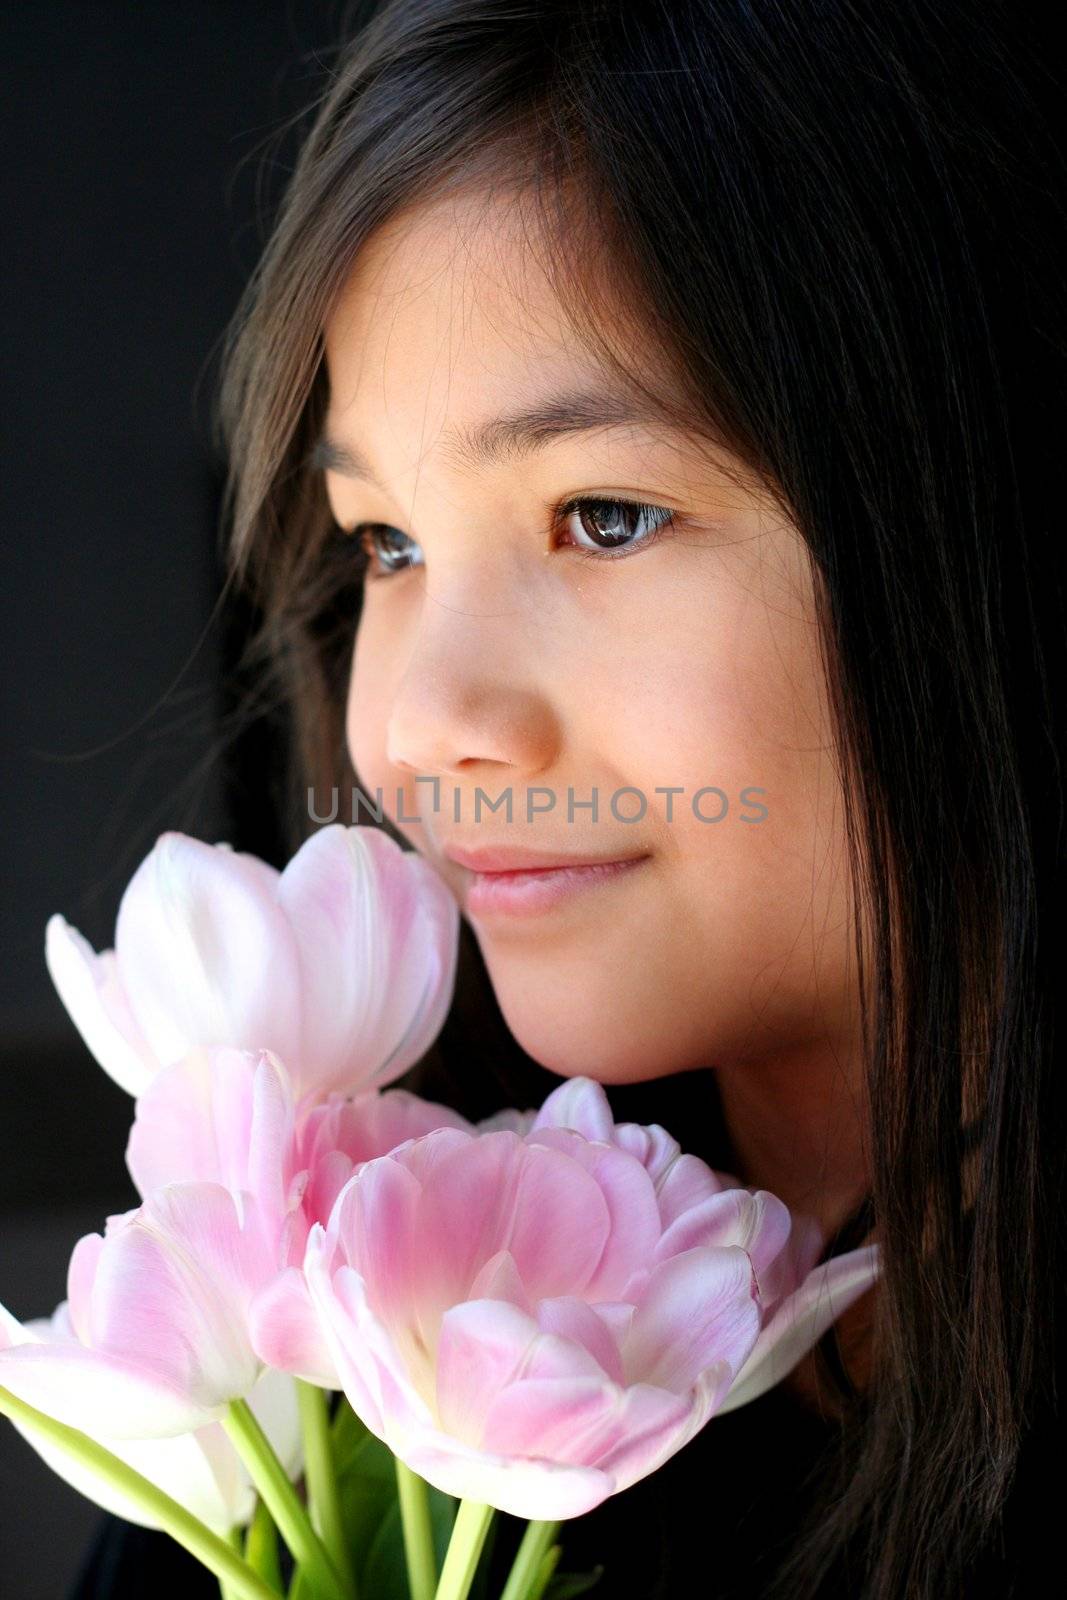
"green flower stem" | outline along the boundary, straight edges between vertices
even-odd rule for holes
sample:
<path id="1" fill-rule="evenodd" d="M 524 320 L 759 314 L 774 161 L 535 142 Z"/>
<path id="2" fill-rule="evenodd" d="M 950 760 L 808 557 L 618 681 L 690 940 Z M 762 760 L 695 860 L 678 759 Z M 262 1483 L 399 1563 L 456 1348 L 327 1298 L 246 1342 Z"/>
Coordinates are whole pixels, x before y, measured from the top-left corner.
<path id="1" fill-rule="evenodd" d="M 243 1548 L 241 1530 L 237 1525 L 231 1527 L 227 1535 L 228 1541 L 240 1556 Z M 219 1584 L 221 1600 L 235 1600 L 233 1591 L 225 1578 L 219 1577 Z"/>
<path id="2" fill-rule="evenodd" d="M 394 1456 L 407 1569 L 411 1600 L 434 1600 L 437 1583 L 437 1568 L 426 1482 L 398 1457 Z"/>
<path id="3" fill-rule="evenodd" d="M 531 1520 L 526 1529 L 500 1600 L 533 1600 L 540 1591 L 537 1586 L 547 1553 L 560 1526 L 560 1521 Z"/>
<path id="4" fill-rule="evenodd" d="M 534 1584 L 529 1593 L 529 1600 L 542 1600 L 561 1555 L 562 1545 L 554 1544 L 545 1554 Z"/>
<path id="5" fill-rule="evenodd" d="M 331 1448 L 329 1416 L 325 1389 L 297 1378 L 296 1384 L 304 1446 L 307 1493 L 312 1523 L 339 1572 L 348 1600 L 358 1600 L 355 1579 L 348 1550 Z"/>
<path id="6" fill-rule="evenodd" d="M 49 1416 L 0 1387 L 0 1412 L 41 1435 L 139 1506 L 155 1524 L 172 1537 L 227 1585 L 235 1600 L 277 1600 L 260 1578 L 243 1562 L 230 1545 L 159 1488 L 91 1437 Z"/>
<path id="7" fill-rule="evenodd" d="M 258 1496 L 254 1513 L 246 1532 L 244 1549 L 245 1559 L 255 1572 L 278 1594 L 283 1594 L 283 1581 L 279 1559 L 277 1529 L 264 1500 Z"/>
<path id="8" fill-rule="evenodd" d="M 492 1505 L 462 1498 L 457 1512 L 446 1556 L 434 1600 L 467 1600 L 494 1511 Z"/>
<path id="9" fill-rule="evenodd" d="M 306 1568 L 312 1587 L 321 1600 L 347 1600 L 342 1581 L 330 1557 L 312 1527 L 306 1510 L 246 1400 L 233 1400 L 220 1422 L 242 1460 L 296 1561 Z"/>

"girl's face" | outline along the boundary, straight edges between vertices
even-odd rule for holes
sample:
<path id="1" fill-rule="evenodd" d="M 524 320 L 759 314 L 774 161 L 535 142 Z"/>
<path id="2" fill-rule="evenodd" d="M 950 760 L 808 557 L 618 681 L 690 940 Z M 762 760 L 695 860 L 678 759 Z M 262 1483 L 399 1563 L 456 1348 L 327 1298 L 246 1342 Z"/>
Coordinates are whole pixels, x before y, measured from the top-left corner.
<path id="1" fill-rule="evenodd" d="M 330 393 L 326 487 L 336 519 L 372 551 L 346 706 L 348 748 L 362 787 L 447 881 L 472 925 L 507 1023 L 524 1050 L 554 1073 L 620 1083 L 711 1065 L 797 1059 L 842 1037 L 849 1005 L 850 916 L 841 804 L 819 660 L 812 580 L 802 539 L 757 485 L 738 486 L 739 464 L 700 436 L 642 416 L 640 396 L 599 363 L 571 329 L 512 207 L 451 197 L 414 210 L 380 230 L 364 249 L 325 331 Z M 447 856 L 449 848 L 535 850 L 552 862 L 641 858 L 617 874 L 583 874 L 562 898 L 525 912 L 466 903 L 474 873 Z"/>

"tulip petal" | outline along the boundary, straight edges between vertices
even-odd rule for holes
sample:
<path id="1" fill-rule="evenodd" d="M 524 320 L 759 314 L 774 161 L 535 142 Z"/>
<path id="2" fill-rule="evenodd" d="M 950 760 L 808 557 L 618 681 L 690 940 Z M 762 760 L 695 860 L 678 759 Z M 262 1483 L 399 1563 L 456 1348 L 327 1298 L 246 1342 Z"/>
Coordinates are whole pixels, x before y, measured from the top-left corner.
<path id="1" fill-rule="evenodd" d="M 546 1127 L 531 1133 L 527 1142 L 532 1147 L 557 1149 L 584 1168 L 596 1181 L 608 1209 L 608 1232 L 600 1258 L 587 1282 L 571 1281 L 571 1286 L 592 1300 L 617 1298 L 636 1270 L 649 1260 L 657 1246 L 662 1227 L 654 1186 L 648 1172 L 632 1155 L 605 1141 L 591 1142 L 572 1128 Z"/>
<path id="2" fill-rule="evenodd" d="M 299 1041 L 301 999 L 293 937 L 286 918 L 276 902 L 275 872 L 252 855 L 212 846 L 174 831 L 162 834 L 129 882 L 119 905 L 115 941 L 119 975 L 132 1012 L 161 1066 L 205 1045 L 230 1045 L 247 1049 L 270 1048 L 286 1061 L 294 1058 Z"/>
<path id="3" fill-rule="evenodd" d="M 66 1307 L 72 1330 L 77 1340 L 86 1345 L 91 1344 L 91 1299 L 101 1252 L 104 1246 L 104 1237 L 97 1232 L 81 1237 L 74 1246 L 68 1262 Z"/>
<path id="4" fill-rule="evenodd" d="M 100 1439 L 100 1443 L 119 1459 L 175 1499 L 220 1536 L 228 1535 L 230 1528 L 240 1520 L 241 1505 L 232 1492 L 225 1496 L 220 1492 L 217 1474 L 200 1443 L 206 1428 L 172 1438 L 146 1440 Z M 75 1490 L 107 1512 L 142 1527 L 157 1528 L 161 1526 L 140 1504 L 31 1426 L 15 1422 L 15 1426 L 48 1467 Z M 233 1450 L 217 1422 L 207 1426 L 217 1429 L 233 1456 Z M 248 1483 L 244 1492 L 248 1499 L 254 1498 Z"/>
<path id="5" fill-rule="evenodd" d="M 486 1452 L 515 1457 L 539 1457 L 568 1465 L 595 1466 L 595 1441 L 605 1433 L 615 1412 L 620 1390 L 602 1375 L 562 1375 L 545 1378 L 525 1378 L 506 1385 L 494 1398 L 486 1416 L 481 1443 Z"/>
<path id="6" fill-rule="evenodd" d="M 472 1148 L 475 1136 L 459 1128 L 445 1126 L 433 1130 L 427 1135 L 404 1141 L 388 1153 L 396 1160 L 402 1160 L 402 1164 L 422 1185 L 426 1184 L 437 1167 L 455 1152 Z"/>
<path id="7" fill-rule="evenodd" d="M 288 1374 L 266 1368 L 247 1396 L 248 1404 L 264 1431 L 275 1453 L 291 1480 L 298 1478 L 303 1470 L 304 1462 L 303 1440 L 299 1405 L 295 1383 Z"/>
<path id="8" fill-rule="evenodd" d="M 415 1356 L 409 1369 L 394 1340 L 372 1310 L 362 1277 L 348 1266 L 331 1267 L 331 1249 L 324 1230 L 316 1225 L 309 1234 L 305 1271 L 310 1295 L 333 1360 L 351 1405 L 369 1428 L 394 1448 L 388 1431 L 432 1425 L 432 1375 L 425 1352 L 420 1360 L 409 1347 L 408 1357 Z"/>
<path id="9" fill-rule="evenodd" d="M 341 1193 L 353 1174 L 353 1163 L 343 1150 L 334 1150 L 321 1157 L 311 1165 L 308 1174 L 309 1181 L 304 1198 L 304 1207 L 308 1224 L 317 1223 L 326 1224 Z"/>
<path id="10" fill-rule="evenodd" d="M 58 913 L 50 917 L 46 926 L 45 962 L 60 999 L 94 1058 L 117 1084 L 133 1096 L 146 1088 L 158 1064 L 127 1004 L 120 982 L 113 950 L 98 955 L 85 938 Z"/>
<path id="11" fill-rule="evenodd" d="M 335 1092 L 324 1102 L 314 1104 L 303 1119 L 300 1134 L 300 1164 L 313 1170 L 331 1152 L 343 1152 L 352 1167 L 387 1154 L 402 1144 L 445 1127 L 454 1128 L 472 1136 L 476 1129 L 467 1119 L 441 1103 L 425 1100 L 410 1091 L 398 1088 L 362 1092 L 353 1098 L 346 1098 Z"/>
<path id="12" fill-rule="evenodd" d="M 176 1500 L 213 1531 L 225 1538 L 233 1527 L 248 1523 L 257 1498 L 247 1472 L 219 1422 L 211 1422 L 171 1437 L 143 1439 L 96 1436 L 106 1449 Z M 54 1473 L 104 1510 L 142 1527 L 160 1527 L 142 1506 L 32 1426 L 13 1419 L 14 1427 Z M 248 1400 L 291 1479 L 299 1475 L 303 1462 L 298 1406 L 292 1380 L 281 1373 L 265 1371 Z M 63 1302 L 50 1319 L 35 1319 L 22 1326 L 0 1306 L 0 1348 L 6 1342 L 75 1345 Z"/>
<path id="13" fill-rule="evenodd" d="M 96 1431 L 86 1419 L 99 1415 L 113 1428 L 111 1404 L 117 1396 L 120 1416 L 147 1404 L 170 1425 L 178 1414 L 192 1427 L 204 1421 L 202 1408 L 191 1408 L 155 1373 L 136 1363 L 101 1358 L 78 1343 L 68 1314 L 68 1301 L 60 1302 L 50 1318 L 36 1318 L 22 1323 L 0 1304 L 0 1384 L 41 1411 L 95 1436 Z M 108 1394 L 78 1394 L 79 1386 L 101 1382 Z M 31 1442 L 38 1449 L 40 1436 L 35 1432 Z"/>
<path id="14" fill-rule="evenodd" d="M 721 1175 L 714 1172 L 699 1158 L 689 1153 L 680 1153 L 661 1171 L 657 1184 L 657 1194 L 664 1228 L 668 1227 L 687 1211 L 721 1191 L 724 1186 Z"/>
<path id="15" fill-rule="evenodd" d="M 437 1348 L 436 1377 L 436 1405 L 443 1429 L 469 1444 L 480 1447 L 486 1415 L 501 1388 L 521 1370 L 540 1331 L 536 1321 L 509 1301 L 486 1299 L 455 1305 L 442 1318 Z"/>
<path id="16" fill-rule="evenodd" d="M 99 1439 L 164 1437 L 190 1431 L 222 1415 L 223 1404 L 206 1405 L 161 1376 L 155 1367 L 74 1345 L 26 1343 L 0 1350 L 0 1384 L 37 1409 Z"/>
<path id="17" fill-rule="evenodd" d="M 695 1248 L 656 1264 L 638 1306 L 623 1353 L 628 1379 L 683 1393 L 695 1384 L 702 1370 L 719 1361 L 727 1361 L 735 1374 L 753 1349 L 760 1330 L 760 1317 L 751 1266 L 746 1252 L 738 1246 Z"/>
<path id="18" fill-rule="evenodd" d="M 399 1331 L 410 1319 L 413 1309 L 411 1288 L 419 1280 L 418 1255 L 427 1246 L 421 1233 L 418 1210 L 421 1192 L 418 1181 L 401 1161 L 390 1155 L 362 1165 L 342 1190 L 331 1214 L 328 1233 L 331 1242 L 341 1236 L 349 1245 L 347 1261 L 372 1287 L 373 1314 L 388 1327 Z"/>
<path id="19" fill-rule="evenodd" d="M 612 1476 L 614 1493 L 655 1469 L 687 1439 L 692 1399 L 644 1383 L 623 1390 L 602 1380 L 551 1378 L 518 1381 L 499 1396 L 487 1423 L 484 1447 L 512 1456 L 540 1456 L 571 1465 L 593 1467 Z"/>
<path id="20" fill-rule="evenodd" d="M 619 1342 L 614 1335 L 608 1319 L 598 1315 L 598 1309 L 575 1295 L 542 1299 L 537 1306 L 537 1323 L 542 1332 L 557 1335 L 584 1349 L 610 1380 L 621 1386 L 626 1384 Z M 630 1319 L 626 1319 L 627 1333 Z"/>
<path id="21" fill-rule="evenodd" d="M 566 1292 L 590 1282 L 611 1235 L 611 1213 L 601 1186 L 578 1162 L 550 1147 L 526 1143 L 505 1129 L 483 1135 L 446 1154 L 423 1181 L 416 1226 L 426 1260 L 419 1276 L 432 1305 L 443 1309 L 466 1298 L 474 1276 L 487 1258 L 504 1248 L 510 1250 L 527 1291 L 535 1299 Z M 436 1337 L 436 1325 L 424 1330 L 428 1339 Z M 434 1134 L 416 1148 L 440 1137 Z"/>
<path id="22" fill-rule="evenodd" d="M 658 1261 L 698 1246 L 739 1246 L 748 1252 L 762 1303 L 768 1304 L 771 1296 L 764 1286 L 764 1278 L 773 1283 L 772 1269 L 785 1249 L 791 1230 L 791 1214 L 782 1201 L 768 1191 L 751 1192 L 743 1188 L 721 1190 L 683 1212 L 666 1228 L 654 1250 L 654 1259 Z"/>
<path id="23" fill-rule="evenodd" d="M 252 1300 L 249 1310 L 249 1332 L 254 1351 L 266 1365 L 325 1388 L 339 1389 L 341 1384 L 302 1271 L 290 1266 L 262 1288 Z"/>
<path id="24" fill-rule="evenodd" d="M 469 1300 L 491 1299 L 508 1301 L 536 1322 L 536 1311 L 510 1250 L 500 1250 L 485 1263 L 472 1281 L 469 1291 Z"/>
<path id="25" fill-rule="evenodd" d="M 207 1411 L 248 1393 L 260 1370 L 247 1332 L 247 1306 L 254 1292 L 278 1270 L 277 1243 L 251 1195 L 242 1196 L 240 1213 L 234 1195 L 216 1184 L 172 1185 L 155 1192 L 136 1213 L 104 1236 L 87 1311 L 86 1342 L 99 1354 L 135 1363 L 157 1373 L 161 1381 L 187 1393 Z M 142 1436 L 165 1431 L 148 1426 Z"/>
<path id="26" fill-rule="evenodd" d="M 617 1349 L 621 1352 L 628 1337 L 635 1312 L 635 1304 L 628 1300 L 613 1301 L 598 1301 L 593 1303 L 590 1308 L 593 1312 L 605 1325 Z"/>
<path id="27" fill-rule="evenodd" d="M 523 1137 L 530 1132 L 538 1114 L 536 1108 L 520 1110 L 508 1107 L 497 1111 L 486 1117 L 479 1120 L 474 1126 L 478 1133 L 508 1129 Z"/>
<path id="28" fill-rule="evenodd" d="M 612 1142 L 615 1131 L 615 1123 L 604 1087 L 597 1081 L 586 1076 L 580 1076 L 566 1081 L 550 1092 L 537 1112 L 530 1131 L 535 1133 L 545 1128 L 569 1128 L 581 1134 L 589 1141 Z"/>
<path id="29" fill-rule="evenodd" d="M 636 1156 L 648 1172 L 658 1192 L 671 1166 L 680 1154 L 680 1144 L 658 1124 L 645 1125 L 633 1123 L 624 1123 L 615 1125 L 613 1140 L 621 1148 Z"/>
<path id="30" fill-rule="evenodd" d="M 420 898 L 420 946 L 429 957 L 425 964 L 424 979 L 414 1004 L 409 1010 L 405 1030 L 370 1081 L 379 1088 L 397 1079 L 425 1054 L 439 1034 L 447 1016 L 453 998 L 458 958 L 459 907 L 450 890 L 430 864 L 412 853 L 411 863 Z M 407 976 L 405 964 L 399 970 Z"/>
<path id="31" fill-rule="evenodd" d="M 504 1512 L 527 1520 L 565 1520 L 591 1511 L 614 1491 L 612 1477 L 594 1468 L 569 1466 L 542 1459 L 496 1456 L 466 1447 L 460 1441 L 428 1433 L 404 1441 L 395 1451 L 408 1466 L 436 1488 L 459 1499 L 468 1499 L 491 1505 Z"/>
<path id="32" fill-rule="evenodd" d="M 138 1100 L 126 1152 L 127 1166 L 142 1197 L 172 1183 L 205 1182 L 255 1194 L 263 1207 L 279 1217 L 285 1214 L 291 1163 L 286 1161 L 293 1135 L 292 1089 L 285 1067 L 273 1053 L 223 1047 L 196 1050 L 160 1071 Z"/>
<path id="33" fill-rule="evenodd" d="M 754 1346 L 719 1409 L 724 1413 L 751 1401 L 782 1380 L 832 1323 L 876 1281 L 880 1270 L 879 1247 L 876 1242 L 834 1258 L 813 1270 L 794 1293 L 783 1300 L 765 1323 Z"/>
<path id="34" fill-rule="evenodd" d="M 766 1320 L 767 1314 L 776 1309 L 779 1301 L 796 1290 L 804 1281 L 823 1253 L 826 1241 L 822 1228 L 816 1218 L 795 1210 L 791 1215 L 791 1229 L 787 1242 L 777 1257 L 763 1273 L 760 1285 Z"/>
<path id="35" fill-rule="evenodd" d="M 705 1402 L 698 1408 L 691 1395 L 680 1395 L 649 1384 L 639 1383 L 631 1385 L 622 1392 L 612 1428 L 596 1441 L 595 1464 L 614 1478 L 614 1492 L 619 1492 L 655 1470 L 689 1441 L 701 1421 L 706 1421 L 714 1405 Z M 704 1374 L 712 1401 L 729 1385 L 730 1369 L 726 1363 L 718 1363 Z"/>
<path id="36" fill-rule="evenodd" d="M 304 1000 L 304 1030 L 300 1055 L 319 1090 L 380 1087 L 403 1074 L 427 1049 L 439 1031 L 451 1000 L 458 949 L 458 905 L 442 879 L 420 856 L 404 850 L 380 829 L 335 824 L 319 829 L 286 865 L 278 884 L 278 900 L 294 933 Z"/>

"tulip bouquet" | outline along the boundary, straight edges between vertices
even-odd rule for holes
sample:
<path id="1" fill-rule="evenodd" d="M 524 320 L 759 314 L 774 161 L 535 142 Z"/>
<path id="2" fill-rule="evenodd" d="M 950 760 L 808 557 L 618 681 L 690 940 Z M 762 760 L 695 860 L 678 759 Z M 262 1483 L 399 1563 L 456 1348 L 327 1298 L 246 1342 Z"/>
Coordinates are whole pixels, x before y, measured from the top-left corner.
<path id="1" fill-rule="evenodd" d="M 96 1060 L 134 1098 L 126 1165 L 141 1201 L 74 1245 L 64 1299 L 50 1317 L 21 1323 L 0 1304 L 0 1409 L 56 1472 L 108 1511 L 169 1533 L 215 1573 L 228 1600 L 455 1600 L 488 1595 L 486 1547 L 496 1509 L 529 1521 L 500 1600 L 561 1600 L 593 1586 L 599 1574 L 558 1573 L 560 1526 L 657 1469 L 717 1414 L 748 1402 L 779 1381 L 879 1272 L 875 1244 L 816 1265 L 825 1243 L 817 1225 L 765 1191 L 752 1191 L 688 1153 L 658 1124 L 615 1123 L 603 1087 L 584 1076 L 562 1082 L 537 1109 L 502 1111 L 477 1123 L 391 1084 L 425 1053 L 441 1028 L 454 991 L 459 908 L 427 862 L 372 827 L 329 825 L 310 837 L 280 873 L 249 854 L 164 833 L 123 893 L 113 948 L 99 954 L 58 914 L 47 923 L 46 962 L 62 1000 Z"/>

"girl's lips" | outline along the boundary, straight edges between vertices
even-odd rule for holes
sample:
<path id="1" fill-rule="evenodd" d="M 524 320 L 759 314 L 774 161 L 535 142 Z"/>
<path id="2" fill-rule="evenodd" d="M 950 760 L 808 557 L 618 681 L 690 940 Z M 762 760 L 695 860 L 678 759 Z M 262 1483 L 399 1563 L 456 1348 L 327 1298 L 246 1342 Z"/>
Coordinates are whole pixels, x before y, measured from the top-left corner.
<path id="1" fill-rule="evenodd" d="M 649 859 L 647 855 L 611 862 L 601 862 L 579 866 L 472 873 L 464 898 L 465 909 L 473 916 L 497 915 L 522 916 L 535 915 L 550 909 L 579 891 L 622 876 Z"/>

